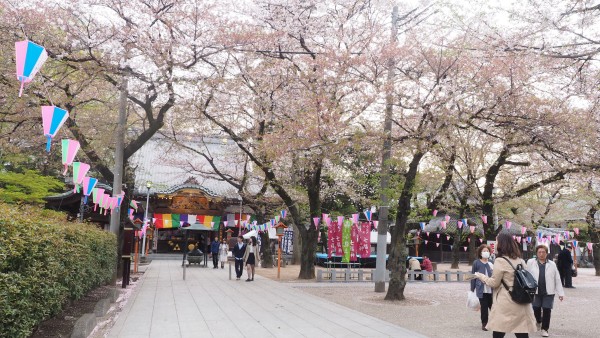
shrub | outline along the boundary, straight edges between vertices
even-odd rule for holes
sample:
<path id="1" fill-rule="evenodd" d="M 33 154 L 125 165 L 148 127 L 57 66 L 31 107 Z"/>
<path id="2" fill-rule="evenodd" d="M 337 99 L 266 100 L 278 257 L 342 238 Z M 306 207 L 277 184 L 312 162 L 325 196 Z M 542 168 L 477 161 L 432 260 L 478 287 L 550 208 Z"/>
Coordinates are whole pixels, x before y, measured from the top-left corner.
<path id="1" fill-rule="evenodd" d="M 40 322 L 56 314 L 71 300 L 79 299 L 92 289 L 109 282 L 112 278 L 116 261 L 116 241 L 115 236 L 92 225 L 67 222 L 64 214 L 31 206 L 22 206 L 10 205 L 0 202 L 0 337 L 27 337 Z"/>

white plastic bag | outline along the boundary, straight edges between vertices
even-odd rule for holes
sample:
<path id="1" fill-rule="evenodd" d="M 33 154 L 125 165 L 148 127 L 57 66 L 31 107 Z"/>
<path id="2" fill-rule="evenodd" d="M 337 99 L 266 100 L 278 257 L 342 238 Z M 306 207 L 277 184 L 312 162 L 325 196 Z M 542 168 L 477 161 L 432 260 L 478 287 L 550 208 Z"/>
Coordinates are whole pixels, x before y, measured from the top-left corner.
<path id="1" fill-rule="evenodd" d="M 474 311 L 478 311 L 480 308 L 480 304 L 479 299 L 476 294 L 472 291 L 470 291 L 468 292 L 467 301 L 467 308 L 468 308 Z"/>

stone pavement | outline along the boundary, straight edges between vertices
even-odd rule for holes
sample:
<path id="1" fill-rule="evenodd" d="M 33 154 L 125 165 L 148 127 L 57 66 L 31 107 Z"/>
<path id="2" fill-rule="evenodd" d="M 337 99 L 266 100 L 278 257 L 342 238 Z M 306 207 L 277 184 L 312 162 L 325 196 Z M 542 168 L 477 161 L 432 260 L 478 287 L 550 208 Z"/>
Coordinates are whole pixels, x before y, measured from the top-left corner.
<path id="1" fill-rule="evenodd" d="M 425 337 L 406 329 L 295 289 L 289 284 L 276 282 L 256 275 L 254 282 L 237 281 L 228 279 L 228 266 L 224 269 L 201 268 L 194 266 L 186 269 L 186 279 L 184 282 L 181 261 L 169 260 L 154 260 L 147 268 L 135 291 L 118 317 L 108 336 L 125 338 L 142 337 L 168 338 L 173 337 L 346 337 Z"/>

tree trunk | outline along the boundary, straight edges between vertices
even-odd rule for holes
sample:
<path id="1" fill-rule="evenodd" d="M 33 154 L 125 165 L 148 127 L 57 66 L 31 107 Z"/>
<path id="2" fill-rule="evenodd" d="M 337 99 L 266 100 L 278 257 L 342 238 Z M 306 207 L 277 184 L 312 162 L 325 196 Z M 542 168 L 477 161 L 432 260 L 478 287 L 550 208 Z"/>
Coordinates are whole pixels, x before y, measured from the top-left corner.
<path id="1" fill-rule="evenodd" d="M 461 240 L 460 239 L 461 235 L 458 232 L 454 237 L 452 249 L 452 258 L 451 269 L 458 269 L 459 267 L 459 258 L 460 252 L 459 254 Z"/>
<path id="2" fill-rule="evenodd" d="M 416 178 L 419 164 L 425 153 L 421 151 L 417 151 L 414 155 L 405 176 L 405 180 L 399 200 L 395 226 L 392 228 L 391 239 L 392 244 L 388 263 L 391 273 L 389 285 L 385 300 L 404 300 L 404 289 L 406 285 L 406 259 L 407 255 L 406 242 L 406 227 L 411 208 L 411 200 L 413 195 L 416 182 Z"/>
<path id="3" fill-rule="evenodd" d="M 263 255 L 261 261 L 262 267 L 265 268 L 273 268 L 274 264 L 273 255 L 271 249 L 270 241 L 268 232 L 262 232 L 261 234 L 260 232 L 262 247 L 261 245 L 261 250 Z"/>
<path id="4" fill-rule="evenodd" d="M 595 227 L 595 216 L 596 212 L 600 209 L 600 201 L 597 201 L 597 204 L 591 207 L 588 212 L 586 216 L 586 221 L 588 224 L 588 233 L 590 237 L 590 241 L 597 244 L 592 244 L 593 258 L 593 263 L 595 270 L 595 275 L 600 277 L 600 244 L 597 243 L 600 241 L 600 235 L 598 231 Z"/>
<path id="5" fill-rule="evenodd" d="M 596 243 L 597 244 L 593 244 L 593 258 L 594 256 L 593 262 L 595 270 L 595 274 L 596 276 L 600 276 L 600 244 Z"/>
<path id="6" fill-rule="evenodd" d="M 314 265 L 316 252 L 316 245 L 318 233 L 314 227 L 311 225 L 307 231 L 303 232 L 304 236 L 302 236 L 302 242 L 307 244 L 302 246 L 301 265 L 300 272 L 298 278 L 301 279 L 315 279 L 315 269 Z"/>
<path id="7" fill-rule="evenodd" d="M 472 266 L 472 262 L 476 259 L 477 259 L 476 253 L 477 247 L 477 238 L 474 234 L 470 234 L 469 237 L 470 238 L 469 249 L 468 265 L 471 266 Z"/>

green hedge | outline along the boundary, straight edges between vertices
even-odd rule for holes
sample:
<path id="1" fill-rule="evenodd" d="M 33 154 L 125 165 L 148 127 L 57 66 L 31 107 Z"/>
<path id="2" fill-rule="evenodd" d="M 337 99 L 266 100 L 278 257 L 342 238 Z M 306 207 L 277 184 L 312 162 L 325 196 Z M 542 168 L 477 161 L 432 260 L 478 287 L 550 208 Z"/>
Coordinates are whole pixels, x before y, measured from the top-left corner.
<path id="1" fill-rule="evenodd" d="M 0 337 L 28 337 L 40 322 L 56 314 L 71 300 L 80 298 L 93 288 L 110 282 L 114 271 L 117 253 L 115 236 L 99 229 L 92 225 L 67 222 L 64 214 L 42 209 L 41 207 L 8 205 L 0 202 Z"/>

